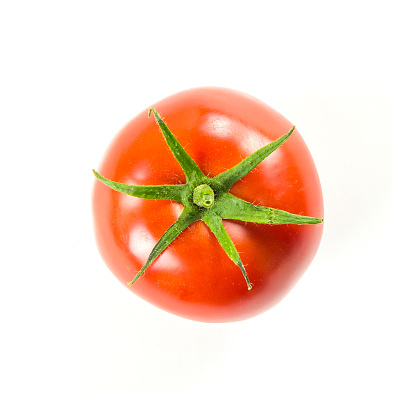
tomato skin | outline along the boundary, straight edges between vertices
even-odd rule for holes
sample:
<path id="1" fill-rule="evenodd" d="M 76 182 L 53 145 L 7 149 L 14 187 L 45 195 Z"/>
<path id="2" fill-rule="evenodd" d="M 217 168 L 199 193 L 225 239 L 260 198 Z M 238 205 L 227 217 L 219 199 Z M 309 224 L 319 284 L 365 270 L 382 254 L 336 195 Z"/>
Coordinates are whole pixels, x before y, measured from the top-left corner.
<path id="1" fill-rule="evenodd" d="M 96 181 L 93 190 L 93 218 L 98 248 L 108 267 L 124 285 L 145 300 L 164 310 L 189 319 L 207 322 L 227 322 L 248 319 L 273 307 L 287 294 L 305 271 L 316 254 L 323 233 L 323 224 L 309 225 L 266 225 L 224 220 L 224 225 L 240 255 L 254 289 L 249 291 L 240 270 L 227 256 L 212 233 L 201 220 L 193 224 L 168 247 L 136 283 L 127 285 L 144 264 L 153 246 L 181 213 L 182 207 L 179 203 L 163 200 L 144 200 L 117 192 Z M 288 120 L 264 103 L 246 94 L 229 89 L 209 87 L 187 90 L 171 96 L 153 105 L 182 145 L 207 176 L 214 176 L 230 168 L 261 147 L 287 133 L 293 125 Z M 312 157 L 296 128 L 289 140 L 231 188 L 230 193 L 249 202 L 308 216 L 323 218 L 323 198 L 319 179 Z M 157 185 L 185 183 L 185 175 L 169 149 L 154 119 L 145 110 L 128 123 L 113 140 L 106 153 L 99 170 L 103 176 L 117 182 L 140 185 Z"/>

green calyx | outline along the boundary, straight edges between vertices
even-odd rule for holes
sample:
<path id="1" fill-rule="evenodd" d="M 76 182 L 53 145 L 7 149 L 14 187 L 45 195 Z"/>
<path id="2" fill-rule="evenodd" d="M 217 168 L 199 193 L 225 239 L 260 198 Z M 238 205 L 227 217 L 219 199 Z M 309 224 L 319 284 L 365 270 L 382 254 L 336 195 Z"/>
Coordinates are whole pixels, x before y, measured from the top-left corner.
<path id="1" fill-rule="evenodd" d="M 222 219 L 230 219 L 263 224 L 320 224 L 324 219 L 299 215 L 272 208 L 254 205 L 238 198 L 229 193 L 231 186 L 250 172 L 289 138 L 295 127 L 290 130 L 287 134 L 258 150 L 230 169 L 212 178 L 206 176 L 173 135 L 155 109 L 151 108 L 149 112 L 149 116 L 153 113 L 164 137 L 170 149 L 184 171 L 186 178 L 186 184 L 145 186 L 124 184 L 112 181 L 103 177 L 97 172 L 93 170 L 96 177 L 105 185 L 119 192 L 139 198 L 172 200 L 180 203 L 185 207 L 177 220 L 163 235 L 153 248 L 145 264 L 129 284 L 133 284 L 142 276 L 145 271 L 157 258 L 185 229 L 198 220 L 202 220 L 213 233 L 228 256 L 240 269 L 246 281 L 248 289 L 252 287 L 238 252 L 224 227 Z"/>

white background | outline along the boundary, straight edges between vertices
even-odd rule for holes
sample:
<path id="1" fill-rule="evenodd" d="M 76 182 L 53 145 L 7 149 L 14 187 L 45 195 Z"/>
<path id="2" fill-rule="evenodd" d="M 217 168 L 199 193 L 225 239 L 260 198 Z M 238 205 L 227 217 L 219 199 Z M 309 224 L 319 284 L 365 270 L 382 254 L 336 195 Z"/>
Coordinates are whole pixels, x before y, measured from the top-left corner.
<path id="1" fill-rule="evenodd" d="M 393 107 L 393 96 L 399 105 L 415 87 L 400 81 L 394 96 L 394 83 L 411 75 L 410 12 L 401 2 L 271 1 L 45 1 L 2 1 L 0 8 L 1 75 L 0 82 L 1 183 L 1 279 L 0 410 L 3 415 L 41 414 L 162 414 L 179 410 L 184 414 L 237 414 L 244 410 L 263 415 L 327 415 L 415 415 L 414 268 L 414 239 L 410 244 L 404 239 L 411 231 L 414 205 L 406 195 L 412 187 L 401 180 L 411 172 L 413 131 L 404 126 L 416 113 L 407 106 Z M 248 321 L 232 324 L 203 324 L 179 318 L 154 308 L 123 288 L 107 269 L 96 250 L 91 221 L 90 196 L 93 179 L 91 169 L 97 166 L 110 140 L 127 121 L 154 102 L 182 89 L 210 84 L 245 91 L 268 103 L 296 124 L 312 152 L 321 178 L 325 201 L 325 233 L 317 257 L 296 288 L 275 309 Z M 396 140 L 397 170 L 394 204 L 392 196 L 392 136 Z"/>

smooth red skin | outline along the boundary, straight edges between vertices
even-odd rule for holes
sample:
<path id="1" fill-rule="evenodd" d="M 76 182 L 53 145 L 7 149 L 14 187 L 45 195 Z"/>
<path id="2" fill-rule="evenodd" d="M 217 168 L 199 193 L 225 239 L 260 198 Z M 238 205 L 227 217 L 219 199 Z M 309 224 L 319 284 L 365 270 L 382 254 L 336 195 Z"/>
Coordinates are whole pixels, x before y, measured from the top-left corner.
<path id="1" fill-rule="evenodd" d="M 208 322 L 224 322 L 244 320 L 264 312 L 278 303 L 296 283 L 314 258 L 322 236 L 323 225 L 263 225 L 224 220 L 224 224 L 239 252 L 253 287 L 249 292 L 240 269 L 229 259 L 211 232 L 202 221 L 196 222 L 187 229 L 169 246 L 136 283 L 127 285 L 143 265 L 152 247 L 179 215 L 183 207 L 176 202 L 159 200 L 145 200 L 122 194 L 108 188 L 97 180 L 93 192 L 93 212 L 97 242 L 101 255 L 112 272 L 127 287 L 142 298 L 162 309 L 189 319 Z M 175 94 L 153 105 L 182 145 L 205 174 L 212 177 L 232 167 L 254 151 L 288 132 L 292 124 L 269 106 L 249 95 L 232 90 L 220 88 L 197 88 Z M 252 203 L 276 208 L 303 215 L 323 217 L 323 199 L 318 175 L 311 155 L 296 128 L 291 138 L 255 169 L 231 188 L 231 193 Z M 168 147 L 153 117 L 148 118 L 147 109 L 129 122 L 114 139 L 107 151 L 99 171 L 103 176 L 115 181 L 141 185 L 186 183 L 184 174 Z"/>

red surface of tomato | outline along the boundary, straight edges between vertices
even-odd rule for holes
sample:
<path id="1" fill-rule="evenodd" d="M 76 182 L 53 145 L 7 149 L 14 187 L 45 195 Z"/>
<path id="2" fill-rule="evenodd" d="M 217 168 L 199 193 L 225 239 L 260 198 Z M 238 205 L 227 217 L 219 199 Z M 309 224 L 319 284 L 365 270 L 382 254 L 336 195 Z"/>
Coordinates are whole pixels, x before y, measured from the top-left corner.
<path id="1" fill-rule="evenodd" d="M 229 258 L 205 223 L 199 220 L 184 230 L 154 262 L 136 283 L 127 285 L 145 263 L 153 247 L 169 227 L 177 220 L 183 209 L 179 202 L 136 198 L 111 189 L 96 180 L 93 191 L 93 214 L 97 244 L 104 261 L 119 280 L 140 297 L 162 309 L 186 318 L 208 322 L 223 322 L 243 320 L 259 314 L 276 305 L 290 290 L 306 270 L 316 253 L 322 236 L 323 224 L 308 225 L 286 224 L 275 225 L 250 223 L 234 220 L 223 220 L 223 224 L 239 253 L 253 287 L 249 291 L 240 269 Z M 192 89 L 175 94 L 153 105 L 171 131 L 207 177 L 213 177 L 232 167 L 258 149 L 286 134 L 293 125 L 269 106 L 249 95 L 228 89 L 210 87 Z M 312 157 L 296 128 L 290 138 L 254 169 L 231 187 L 229 193 L 254 204 L 266 206 L 308 216 L 323 217 L 323 203 L 320 183 Z M 127 124 L 115 138 L 108 149 L 99 170 L 101 175 L 114 181 L 128 184 L 145 185 L 182 184 L 186 181 L 184 172 L 168 147 L 155 120 L 144 111 Z"/>

